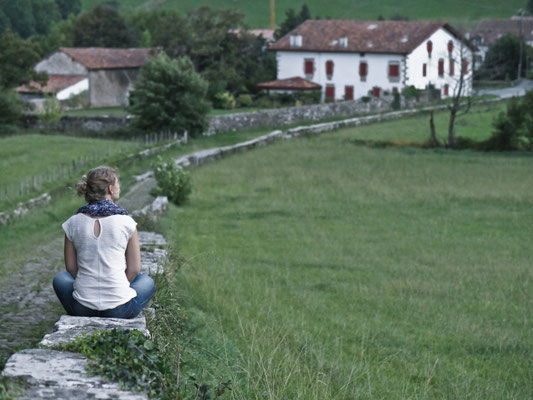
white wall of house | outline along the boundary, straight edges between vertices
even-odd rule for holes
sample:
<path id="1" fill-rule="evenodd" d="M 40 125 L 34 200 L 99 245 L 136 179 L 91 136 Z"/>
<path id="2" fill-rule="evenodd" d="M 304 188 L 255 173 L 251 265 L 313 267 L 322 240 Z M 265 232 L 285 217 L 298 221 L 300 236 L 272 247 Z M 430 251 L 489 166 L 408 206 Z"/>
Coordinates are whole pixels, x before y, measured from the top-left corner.
<path id="1" fill-rule="evenodd" d="M 383 91 L 392 92 L 393 88 L 403 89 L 405 57 L 401 55 L 387 54 L 311 52 L 277 51 L 277 79 L 285 79 L 295 77 L 303 77 L 321 85 L 324 98 L 327 85 L 333 85 L 335 89 L 335 99 L 340 100 L 344 99 L 345 87 L 351 85 L 354 89 L 354 99 L 369 95 L 374 87 L 378 87 Z M 389 77 L 389 65 L 392 61 L 399 64 L 400 75 L 396 78 Z M 311 76 L 305 74 L 305 60 L 314 60 L 314 72 Z M 359 73 L 359 66 L 361 62 L 366 62 L 368 66 L 366 79 L 362 79 Z M 333 63 L 333 73 L 330 77 L 326 75 L 326 64 L 330 59 Z"/>
<path id="2" fill-rule="evenodd" d="M 45 59 L 40 62 L 34 67 L 37 72 L 45 72 L 51 75 L 86 75 L 88 72 L 86 68 L 81 64 L 75 61 L 70 57 L 61 51 L 57 51 Z"/>
<path id="3" fill-rule="evenodd" d="M 467 72 L 464 76 L 465 84 L 466 85 L 462 95 L 470 95 L 472 90 L 472 78 L 473 52 L 446 30 L 441 28 L 427 39 L 408 55 L 406 63 L 407 75 L 406 85 L 412 85 L 419 89 L 424 89 L 430 84 L 441 90 L 441 96 L 446 97 L 445 90 L 445 86 L 448 85 L 448 96 L 453 95 L 455 90 L 458 89 L 461 70 L 461 59 L 464 58 L 468 61 Z M 450 57 L 454 59 L 453 75 L 450 74 Z M 443 74 L 439 76 L 439 60 L 443 61 Z M 430 56 L 427 49 L 427 42 L 432 41 L 432 51 Z M 451 53 L 448 50 L 448 44 L 451 40 L 453 44 L 453 49 Z M 424 63 L 426 66 L 426 76 L 423 76 Z"/>
<path id="4" fill-rule="evenodd" d="M 89 82 L 87 78 L 86 78 L 58 92 L 56 95 L 57 100 L 64 100 L 88 90 L 89 88 Z"/>

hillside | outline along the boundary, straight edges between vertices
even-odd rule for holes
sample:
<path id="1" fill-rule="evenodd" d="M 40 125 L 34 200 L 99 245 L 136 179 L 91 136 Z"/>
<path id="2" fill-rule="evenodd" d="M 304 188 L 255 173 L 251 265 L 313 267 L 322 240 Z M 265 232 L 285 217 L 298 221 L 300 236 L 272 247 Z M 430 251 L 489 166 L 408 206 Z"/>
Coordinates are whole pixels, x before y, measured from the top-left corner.
<path id="1" fill-rule="evenodd" d="M 285 11 L 291 7 L 299 10 L 302 4 L 308 3 L 313 17 L 373 20 L 381 15 L 387 18 L 398 14 L 407 16 L 411 19 L 429 19 L 446 21 L 458 27 L 475 25 L 478 21 L 484 18 L 506 18 L 516 13 L 518 9 L 526 6 L 526 0 L 509 0 L 505 2 L 498 0 L 477 0 L 473 1 L 457 0 L 403 0 L 399 2 L 395 0 L 332 0 L 328 1 L 318 0 L 276 0 L 276 20 L 278 24 L 284 19 Z M 269 0 L 117 0 L 123 13 L 128 13 L 135 10 L 157 8 L 171 8 L 185 11 L 202 6 L 208 6 L 221 9 L 228 8 L 238 10 L 246 15 L 246 21 L 250 26 L 260 28 L 267 28 L 269 24 Z M 108 0 L 82 0 L 84 9 L 89 9 Z"/>

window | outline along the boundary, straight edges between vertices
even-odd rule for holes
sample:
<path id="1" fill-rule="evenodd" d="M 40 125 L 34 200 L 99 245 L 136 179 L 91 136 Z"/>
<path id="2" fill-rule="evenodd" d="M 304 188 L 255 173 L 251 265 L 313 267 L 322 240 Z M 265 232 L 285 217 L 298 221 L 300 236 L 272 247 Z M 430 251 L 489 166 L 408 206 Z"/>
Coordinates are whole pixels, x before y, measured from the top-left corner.
<path id="1" fill-rule="evenodd" d="M 377 98 L 379 98 L 380 97 L 380 93 L 381 91 L 380 87 L 373 87 L 372 90 L 372 95 Z"/>
<path id="2" fill-rule="evenodd" d="M 448 96 L 449 94 L 449 86 L 450 85 L 446 84 L 444 86 L 444 96 Z"/>
<path id="3" fill-rule="evenodd" d="M 346 37 L 341 37 L 339 41 L 339 47 L 342 48 L 347 48 L 348 44 L 348 38 Z"/>
<path id="4" fill-rule="evenodd" d="M 353 100 L 354 96 L 354 87 L 352 86 L 345 86 L 345 92 L 344 99 L 347 100 Z"/>
<path id="5" fill-rule="evenodd" d="M 325 94 L 326 100 L 334 100 L 335 98 L 335 89 L 334 85 L 328 84 L 327 86 L 326 84 L 326 89 Z"/>
<path id="6" fill-rule="evenodd" d="M 331 79 L 332 75 L 333 75 L 334 65 L 333 61 L 329 60 L 326 63 L 326 74 L 328 79 Z"/>
<path id="7" fill-rule="evenodd" d="M 425 63 L 423 63 L 422 69 L 422 73 L 423 77 L 426 77 L 427 75 L 427 64 Z"/>
<path id="8" fill-rule="evenodd" d="M 468 72 L 468 60 L 465 58 L 463 58 L 462 61 L 462 72 L 463 74 L 467 74 Z"/>
<path id="9" fill-rule="evenodd" d="M 444 61 L 443 59 L 439 59 L 438 64 L 438 74 L 440 77 L 444 76 Z"/>
<path id="10" fill-rule="evenodd" d="M 314 73 L 314 60 L 312 59 L 308 59 L 304 60 L 304 69 L 305 75 L 313 75 Z"/>
<path id="11" fill-rule="evenodd" d="M 447 48 L 449 53 L 452 53 L 453 49 L 454 45 L 453 47 L 453 42 L 450 40 L 448 43 Z"/>
<path id="12" fill-rule="evenodd" d="M 389 62 L 388 67 L 388 73 L 389 81 L 391 81 L 395 82 L 399 81 L 400 75 L 400 67 L 398 62 L 394 61 L 395 62 Z"/>
<path id="13" fill-rule="evenodd" d="M 290 47 L 302 47 L 302 36 L 300 35 L 291 35 L 290 38 Z"/>
<path id="14" fill-rule="evenodd" d="M 453 59 L 451 58 L 450 57 L 449 64 L 449 72 L 450 76 L 453 76 L 454 74 L 454 65 L 455 63 Z"/>
<path id="15" fill-rule="evenodd" d="M 367 62 L 363 61 L 359 63 L 359 73 L 361 80 L 361 81 L 365 81 L 368 73 L 368 66 Z"/>
<path id="16" fill-rule="evenodd" d="M 427 43 L 427 47 L 428 57 L 432 58 L 431 57 L 431 55 L 433 47 L 432 41 L 428 41 Z"/>

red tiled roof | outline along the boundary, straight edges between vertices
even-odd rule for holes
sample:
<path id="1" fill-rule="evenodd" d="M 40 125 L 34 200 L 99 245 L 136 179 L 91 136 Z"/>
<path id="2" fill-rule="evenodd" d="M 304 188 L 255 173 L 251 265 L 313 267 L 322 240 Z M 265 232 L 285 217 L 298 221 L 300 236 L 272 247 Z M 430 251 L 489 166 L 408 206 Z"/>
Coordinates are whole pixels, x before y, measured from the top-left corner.
<path id="1" fill-rule="evenodd" d="M 271 29 L 231 29 L 230 32 L 235 34 L 238 35 L 242 32 L 245 32 L 252 35 L 257 37 L 261 36 L 266 40 L 273 40 L 274 35 L 275 31 Z"/>
<path id="2" fill-rule="evenodd" d="M 506 20 L 483 20 L 478 24 L 477 28 L 471 31 L 471 36 L 474 37 L 479 36 L 483 38 L 483 45 L 491 45 L 499 38 L 508 33 L 514 34 L 515 36 L 519 36 L 520 32 L 520 19 L 508 19 Z M 523 36 L 526 41 L 533 41 L 533 19 L 529 18 L 522 18 L 522 32 Z"/>
<path id="3" fill-rule="evenodd" d="M 132 48 L 128 49 L 116 48 L 70 48 L 62 47 L 60 50 L 84 66 L 89 69 L 106 69 L 129 68 L 135 68 L 143 66 L 147 59 L 155 55 L 158 50 L 151 48 Z"/>
<path id="4" fill-rule="evenodd" d="M 20 93 L 57 93 L 64 89 L 77 83 L 86 78 L 85 76 L 81 76 L 49 75 L 47 83 L 43 86 L 36 82 L 32 81 L 26 85 L 23 85 L 16 88 L 16 91 Z"/>
<path id="5" fill-rule="evenodd" d="M 300 90 L 304 91 L 317 90 L 321 90 L 321 85 L 299 77 L 294 77 L 292 78 L 272 81 L 268 82 L 260 83 L 257 86 L 262 89 L 279 90 Z"/>
<path id="6" fill-rule="evenodd" d="M 362 21 L 340 20 L 307 20 L 296 28 L 271 45 L 269 50 L 300 51 L 343 52 L 349 52 L 408 54 L 412 51 L 432 34 L 440 28 L 444 28 L 460 40 L 464 40 L 469 47 L 474 48 L 461 34 L 446 23 L 433 21 Z M 290 47 L 290 35 L 302 35 L 302 47 Z M 347 47 L 342 47 L 340 38 L 347 38 Z"/>

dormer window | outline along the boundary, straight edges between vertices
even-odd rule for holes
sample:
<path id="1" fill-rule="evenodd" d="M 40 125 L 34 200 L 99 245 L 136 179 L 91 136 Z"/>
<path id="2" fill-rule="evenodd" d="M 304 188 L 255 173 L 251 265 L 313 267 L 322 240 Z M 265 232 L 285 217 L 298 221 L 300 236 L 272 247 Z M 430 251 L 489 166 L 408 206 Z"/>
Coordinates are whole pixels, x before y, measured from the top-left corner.
<path id="1" fill-rule="evenodd" d="M 290 47 L 294 47 L 299 48 L 297 47 L 302 47 L 302 36 L 300 35 L 291 35 L 290 38 Z"/>
<path id="2" fill-rule="evenodd" d="M 348 44 L 348 38 L 346 37 L 342 37 L 341 39 L 340 37 L 339 43 L 339 47 L 342 48 L 347 48 Z"/>

